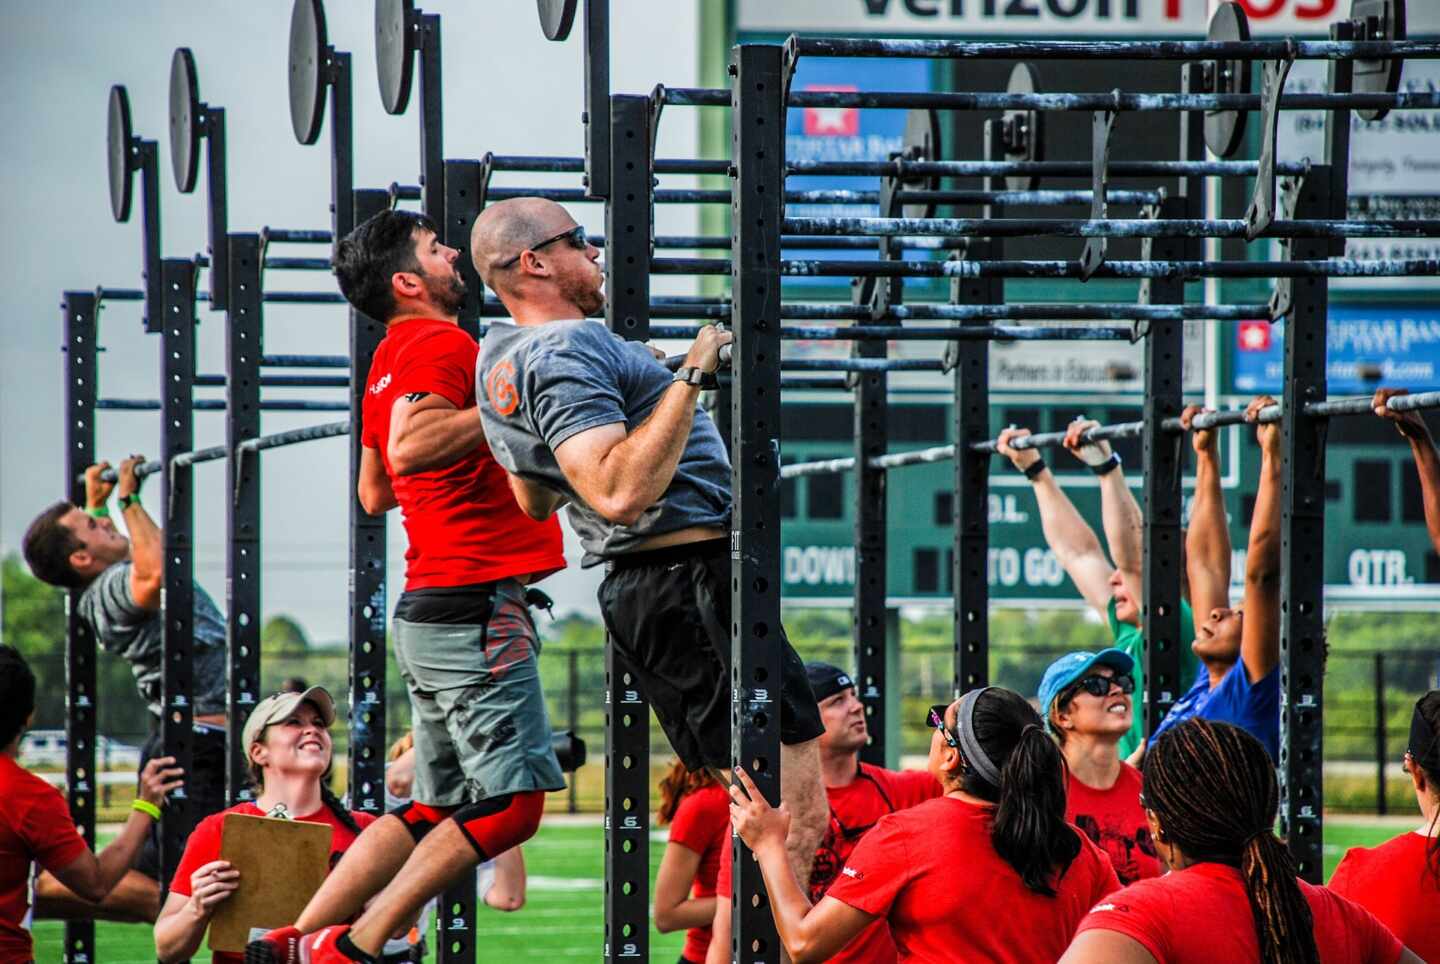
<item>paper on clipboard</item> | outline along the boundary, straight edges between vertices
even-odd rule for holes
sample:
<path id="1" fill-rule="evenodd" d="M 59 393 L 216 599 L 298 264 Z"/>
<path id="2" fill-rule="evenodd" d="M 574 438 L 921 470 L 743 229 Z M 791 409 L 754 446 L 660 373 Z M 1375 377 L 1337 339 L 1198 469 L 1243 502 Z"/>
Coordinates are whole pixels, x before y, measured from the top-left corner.
<path id="1" fill-rule="evenodd" d="M 330 825 L 240 814 L 227 814 L 223 820 L 220 858 L 231 863 L 239 873 L 239 888 L 217 907 L 209 928 L 209 947 L 215 951 L 244 952 L 252 928 L 272 929 L 294 923 L 329 871 L 329 855 L 333 830 Z"/>

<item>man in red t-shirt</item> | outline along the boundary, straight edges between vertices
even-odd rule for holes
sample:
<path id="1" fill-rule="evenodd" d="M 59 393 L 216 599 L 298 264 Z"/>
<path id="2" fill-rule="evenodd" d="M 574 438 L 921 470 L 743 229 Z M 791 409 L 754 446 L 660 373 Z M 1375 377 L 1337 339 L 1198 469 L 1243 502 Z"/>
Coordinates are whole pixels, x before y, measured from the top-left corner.
<path id="1" fill-rule="evenodd" d="M 0 962 L 27 962 L 32 960 L 32 940 L 24 922 L 28 911 L 28 888 L 32 862 L 38 863 L 80 898 L 99 904 L 124 876 L 138 856 L 168 792 L 182 785 L 181 770 L 169 766 L 174 757 L 152 758 L 143 769 L 134 809 L 118 836 L 98 854 L 92 853 L 70 815 L 65 799 L 56 788 L 18 765 L 20 740 L 34 713 L 36 679 L 16 649 L 0 644 Z"/>
<path id="2" fill-rule="evenodd" d="M 251 944 L 252 961 L 287 962 L 304 953 L 311 963 L 368 959 L 450 881 L 530 838 L 538 827 L 545 793 L 566 785 L 554 753 L 538 668 L 539 642 L 529 613 L 527 585 L 564 567 L 559 521 L 535 522 L 521 511 L 484 438 L 473 389 L 478 343 L 457 324 L 467 286 L 455 266 L 458 251 L 439 242 L 434 224 L 422 216 L 399 210 L 382 212 L 357 227 L 338 247 L 335 270 L 342 291 L 357 311 L 386 324 L 386 334 L 371 361 L 363 406 L 358 497 L 371 515 L 400 507 L 408 539 L 406 587 L 395 610 L 392 636 L 396 662 L 410 692 L 416 756 L 414 800 L 368 828 L 292 927 L 273 931 Z M 378 892 L 351 929 L 328 927 L 349 918 Z"/>
<path id="3" fill-rule="evenodd" d="M 830 809 L 828 827 L 817 850 L 807 891 L 812 905 L 826 895 L 861 838 L 886 814 L 909 808 L 941 795 L 940 784 L 927 771 L 894 771 L 860 762 L 859 753 L 869 740 L 864 705 L 849 674 L 837 667 L 818 660 L 804 664 L 826 730 L 819 740 L 821 768 Z M 723 847 L 717 884 L 717 906 L 707 964 L 723 964 L 729 960 L 732 926 L 733 847 Z M 838 954 L 828 959 L 833 964 L 893 964 L 898 954 L 883 916 L 860 933 Z"/>

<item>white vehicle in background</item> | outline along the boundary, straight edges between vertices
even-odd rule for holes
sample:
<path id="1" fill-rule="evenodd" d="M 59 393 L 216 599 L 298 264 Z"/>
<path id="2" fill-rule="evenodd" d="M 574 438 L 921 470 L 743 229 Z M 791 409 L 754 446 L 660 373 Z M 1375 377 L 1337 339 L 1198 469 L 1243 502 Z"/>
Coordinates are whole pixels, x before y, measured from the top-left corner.
<path id="1" fill-rule="evenodd" d="M 20 764 L 26 767 L 39 767 L 44 766 L 63 767 L 66 761 L 67 737 L 64 729 L 41 729 L 27 732 L 22 739 L 20 749 Z M 102 735 L 97 738 L 96 753 L 97 769 L 139 769 L 141 751 L 139 747 L 110 739 Z"/>

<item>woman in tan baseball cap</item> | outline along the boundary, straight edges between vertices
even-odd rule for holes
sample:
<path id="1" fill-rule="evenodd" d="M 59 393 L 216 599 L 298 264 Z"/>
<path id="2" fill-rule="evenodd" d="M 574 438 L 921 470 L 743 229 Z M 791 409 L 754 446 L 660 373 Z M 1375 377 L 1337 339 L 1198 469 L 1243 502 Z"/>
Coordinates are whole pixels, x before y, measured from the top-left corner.
<path id="1" fill-rule="evenodd" d="M 329 728 L 336 718 L 333 699 L 323 687 L 312 686 L 302 692 L 277 694 L 259 702 L 242 729 L 255 798 L 204 819 L 190 836 L 155 928 L 156 952 L 162 962 L 185 960 L 193 956 L 199 948 L 216 906 L 231 896 L 239 885 L 239 872 L 220 857 L 222 823 L 226 814 L 267 815 L 332 826 L 331 867 L 375 816 L 347 810 L 324 783 L 333 759 Z M 215 964 L 242 964 L 242 954 L 213 952 Z"/>

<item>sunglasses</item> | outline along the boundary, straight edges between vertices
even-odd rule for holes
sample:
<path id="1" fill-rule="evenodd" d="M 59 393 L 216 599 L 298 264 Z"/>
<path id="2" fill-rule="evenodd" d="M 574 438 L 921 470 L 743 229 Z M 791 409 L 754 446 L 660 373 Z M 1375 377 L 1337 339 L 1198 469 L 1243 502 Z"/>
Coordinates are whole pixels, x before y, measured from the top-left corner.
<path id="1" fill-rule="evenodd" d="M 937 704 L 930 707 L 928 712 L 927 725 L 933 727 L 939 731 L 949 746 L 953 748 L 958 748 L 958 739 L 952 735 L 945 723 L 945 715 L 948 710 L 949 704 Z"/>
<path id="2" fill-rule="evenodd" d="M 1123 695 L 1134 693 L 1135 683 L 1133 676 L 1129 674 L 1122 674 L 1111 677 L 1098 674 L 1092 674 L 1077 680 L 1070 692 L 1073 695 L 1082 689 L 1086 692 L 1096 697 L 1103 697 L 1109 693 L 1112 684 L 1117 685 Z"/>
<path id="3" fill-rule="evenodd" d="M 578 250 L 584 250 L 589 243 L 583 226 L 578 225 L 573 228 L 530 246 L 506 261 L 496 266 L 497 269 L 509 268 L 517 263 L 526 251 L 535 251 L 562 240 L 567 241 L 570 246 Z"/>

